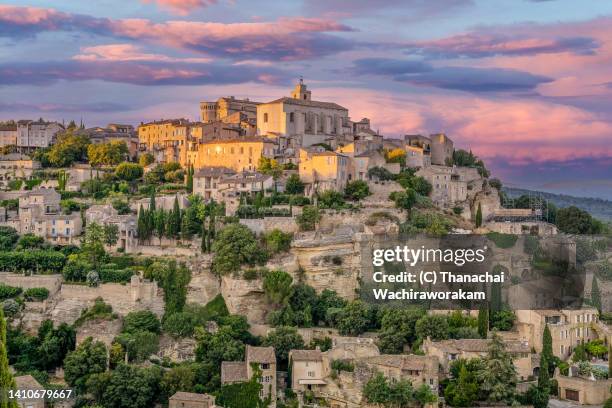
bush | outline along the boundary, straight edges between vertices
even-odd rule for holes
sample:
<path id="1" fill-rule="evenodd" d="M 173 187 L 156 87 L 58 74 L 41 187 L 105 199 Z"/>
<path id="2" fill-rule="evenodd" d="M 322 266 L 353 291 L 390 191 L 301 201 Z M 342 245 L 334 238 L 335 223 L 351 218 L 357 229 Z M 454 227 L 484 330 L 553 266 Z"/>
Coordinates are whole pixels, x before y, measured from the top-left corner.
<path id="1" fill-rule="evenodd" d="M 318 208 L 314 206 L 304 206 L 302 213 L 296 219 L 296 220 L 301 231 L 310 231 L 315 230 L 316 225 L 320 219 L 320 216 Z"/>
<path id="2" fill-rule="evenodd" d="M 267 248 L 269 252 L 274 254 L 281 252 L 285 252 L 289 250 L 292 239 L 292 234 L 283 232 L 278 229 L 275 229 L 270 232 L 264 235 L 264 239 Z"/>
<path id="3" fill-rule="evenodd" d="M 336 370 L 338 371 L 342 371 L 353 372 L 354 370 L 354 364 L 349 360 L 333 360 L 331 364 L 331 368 Z"/>
<path id="4" fill-rule="evenodd" d="M 105 268 L 103 265 L 99 272 L 99 278 L 101 282 L 106 283 L 110 282 L 121 283 L 129 282 L 134 272 L 132 269 L 119 269 Z"/>
<path id="5" fill-rule="evenodd" d="M 363 199 L 371 194 L 367 182 L 360 180 L 354 180 L 356 181 L 349 182 L 345 188 L 344 193 L 346 198 L 350 199 L 355 201 Z"/>
<path id="6" fill-rule="evenodd" d="M 165 318 L 163 325 L 164 331 L 170 334 L 174 337 L 189 337 L 193 335 L 194 331 L 195 320 L 193 314 L 186 312 L 176 312 Z"/>
<path id="7" fill-rule="evenodd" d="M 519 236 L 512 234 L 506 234 L 495 232 L 491 232 L 487 234 L 487 238 L 495 243 L 497 247 L 505 249 L 510 248 L 514 246 Z"/>
<path id="8" fill-rule="evenodd" d="M 18 287 L 14 287 L 6 285 L 2 283 L 0 283 L 0 300 L 3 300 L 16 297 L 17 296 L 22 293 L 22 289 Z"/>
<path id="9" fill-rule="evenodd" d="M 319 194 L 318 199 L 318 206 L 321 208 L 337 209 L 341 209 L 345 207 L 345 204 L 343 196 L 341 193 L 333 190 L 327 190 Z"/>
<path id="10" fill-rule="evenodd" d="M 119 179 L 127 181 L 133 181 L 138 179 L 142 177 L 143 173 L 143 167 L 140 165 L 135 163 L 123 162 L 118 165 L 115 170 L 115 174 Z"/>
<path id="11" fill-rule="evenodd" d="M 17 232 L 14 228 L 6 226 L 0 226 L 0 251 L 9 251 L 13 249 L 13 247 L 18 240 L 19 236 Z"/>
<path id="12" fill-rule="evenodd" d="M 212 248 L 214 253 L 212 269 L 218 275 L 223 275 L 228 273 L 237 271 L 241 266 L 245 264 L 253 266 L 267 261 L 268 254 L 258 244 L 253 232 L 247 227 L 241 224 L 230 224 L 221 230 L 214 242 Z"/>
<path id="13" fill-rule="evenodd" d="M 27 301 L 41 301 L 47 299 L 49 295 L 49 290 L 45 288 L 41 287 L 37 288 L 32 288 L 28 289 L 24 292 L 24 296 Z"/>
<path id="14" fill-rule="evenodd" d="M 381 181 L 395 180 L 395 175 L 393 175 L 390 171 L 383 167 L 377 166 L 376 167 L 370 168 L 368 171 L 368 177 L 371 179 L 377 179 Z"/>
<path id="15" fill-rule="evenodd" d="M 303 194 L 304 192 L 304 183 L 302 182 L 297 174 L 293 174 L 288 177 L 288 178 L 285 185 L 285 192 L 289 194 Z"/>
<path id="16" fill-rule="evenodd" d="M 138 311 L 136 312 L 131 312 L 127 314 L 124 320 L 123 328 L 123 332 L 128 333 L 135 333 L 141 331 L 148 331 L 154 333 L 160 333 L 160 323 L 156 315 L 149 311 Z"/>
<path id="17" fill-rule="evenodd" d="M 27 271 L 34 272 L 45 272 L 58 273 L 63 269 L 66 259 L 65 255 L 60 252 L 49 250 L 28 250 L 26 251 L 0 252 L 0 270 L 15 272 Z"/>

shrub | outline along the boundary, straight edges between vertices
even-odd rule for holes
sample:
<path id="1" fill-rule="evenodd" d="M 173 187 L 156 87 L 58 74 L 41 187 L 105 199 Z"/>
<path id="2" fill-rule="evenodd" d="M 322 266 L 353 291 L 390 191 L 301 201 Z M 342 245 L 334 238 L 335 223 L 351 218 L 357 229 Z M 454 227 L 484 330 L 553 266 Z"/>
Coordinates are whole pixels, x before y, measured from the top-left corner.
<path id="1" fill-rule="evenodd" d="M 135 333 L 141 331 L 147 331 L 155 333 L 160 333 L 160 323 L 156 315 L 149 311 L 144 310 L 144 311 L 131 312 L 127 314 L 124 320 L 123 332 L 128 333 Z"/>
<path id="2" fill-rule="evenodd" d="M 331 368 L 336 370 L 338 371 L 342 371 L 353 372 L 354 370 L 354 364 L 349 360 L 343 360 L 339 359 L 337 360 L 333 360 L 331 364 Z"/>
<path id="3" fill-rule="evenodd" d="M 0 283 L 0 300 L 3 300 L 16 297 L 17 296 L 22 292 L 22 289 L 18 287 L 14 287 L 10 286 Z"/>
<path id="4" fill-rule="evenodd" d="M 310 231 L 315 230 L 316 225 L 320 219 L 320 216 L 318 208 L 314 206 L 304 206 L 302 213 L 296 219 L 296 220 L 301 231 Z"/>
<path id="5" fill-rule="evenodd" d="M 24 292 L 24 296 L 27 301 L 41 301 L 47 299 L 49 295 L 49 290 L 43 287 L 38 287 L 40 288 L 32 288 L 28 289 Z"/>
<path id="6" fill-rule="evenodd" d="M 269 252 L 274 253 L 284 252 L 289 250 L 292 238 L 292 234 L 283 232 L 278 229 L 275 229 L 270 232 L 264 235 L 264 239 L 267 248 Z"/>
<path id="7" fill-rule="evenodd" d="M 345 202 L 342 193 L 332 190 L 326 190 L 319 194 L 318 199 L 318 204 L 320 208 L 341 209 L 345 207 Z"/>
<path id="8" fill-rule="evenodd" d="M 194 331 L 194 323 L 195 323 L 193 314 L 186 312 L 176 312 L 165 318 L 163 325 L 164 331 L 170 334 L 174 337 L 189 337 L 193 335 Z"/>
<path id="9" fill-rule="evenodd" d="M 371 179 L 377 179 L 381 181 L 395 180 L 395 177 L 390 171 L 383 167 L 377 166 L 376 167 L 370 168 L 368 171 L 368 177 Z"/>
<path id="10" fill-rule="evenodd" d="M 366 181 L 360 180 L 354 180 L 356 181 L 349 182 L 345 188 L 344 193 L 346 198 L 354 201 L 363 199 L 371 194 L 368 185 Z"/>
<path id="11" fill-rule="evenodd" d="M 519 236 L 512 234 L 506 234 L 495 232 L 491 232 L 487 234 L 487 238 L 495 243 L 497 247 L 506 249 L 514 246 Z"/>

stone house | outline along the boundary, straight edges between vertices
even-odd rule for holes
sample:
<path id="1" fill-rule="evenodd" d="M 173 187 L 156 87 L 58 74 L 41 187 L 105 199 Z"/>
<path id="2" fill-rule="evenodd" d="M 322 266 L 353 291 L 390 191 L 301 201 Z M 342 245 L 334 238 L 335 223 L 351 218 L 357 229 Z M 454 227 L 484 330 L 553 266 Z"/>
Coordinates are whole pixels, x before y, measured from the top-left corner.
<path id="1" fill-rule="evenodd" d="M 227 167 L 237 172 L 245 171 L 255 171 L 258 167 L 260 158 L 264 157 L 273 159 L 277 150 L 277 145 L 273 140 L 266 138 L 252 136 L 254 137 L 244 137 L 233 139 L 229 139 L 205 141 L 197 145 L 197 151 L 190 152 L 189 162 L 197 169 L 202 167 L 219 166 Z"/>
<path id="2" fill-rule="evenodd" d="M 247 345 L 245 349 L 245 362 L 222 362 L 221 371 L 221 384 L 227 384 L 250 381 L 254 374 L 254 367 L 260 368 L 261 376 L 259 380 L 263 387 L 260 393 L 260 398 L 264 399 L 270 397 L 271 402 L 269 407 L 276 407 L 276 389 L 277 385 L 276 364 L 276 357 L 273 347 L 256 347 Z"/>
<path id="3" fill-rule="evenodd" d="M 17 127 L 16 123 L 8 123 L 4 124 L 0 124 L 0 147 L 9 146 L 16 146 L 17 142 Z"/>
<path id="4" fill-rule="evenodd" d="M 350 170 L 350 159 L 347 155 L 335 152 L 328 151 L 319 147 L 306 149 L 302 148 L 299 152 L 299 174 L 300 178 L 305 185 L 305 195 L 311 195 L 328 190 L 342 191 L 349 180 Z"/>
<path id="5" fill-rule="evenodd" d="M 290 376 L 290 387 L 293 391 L 298 393 L 315 390 L 320 386 L 326 386 L 325 378 L 329 370 L 325 368 L 325 365 L 322 352 L 318 350 L 291 350 L 289 354 Z"/>
<path id="6" fill-rule="evenodd" d="M 431 165 L 439 165 L 443 166 L 448 165 L 448 161 L 452 159 L 454 151 L 454 142 L 443 133 L 439 133 L 437 134 L 432 134 L 428 137 L 431 141 Z"/>
<path id="7" fill-rule="evenodd" d="M 211 395 L 207 394 L 201 394 L 186 392 L 182 392 L 178 391 L 169 398 L 169 408 L 215 408 L 215 397 Z"/>
<path id="8" fill-rule="evenodd" d="M 362 358 L 356 361 L 363 364 L 375 373 L 377 371 L 383 373 L 387 378 L 397 380 L 409 380 L 416 389 L 422 384 L 427 384 L 437 395 L 439 372 L 439 359 L 437 355 L 427 355 L 423 356 L 411 354 L 409 355 L 386 355 L 382 355 Z"/>
<path id="9" fill-rule="evenodd" d="M 8 188 L 9 181 L 14 180 L 23 180 L 30 179 L 34 171 L 41 168 L 40 162 L 33 160 L 28 156 L 17 153 L 10 153 L 12 154 L 0 155 L 0 188 Z"/>
<path id="10" fill-rule="evenodd" d="M 64 127 L 60 124 L 56 122 L 47 122 L 41 119 L 36 121 L 28 120 L 21 120 L 17 122 L 17 146 L 22 149 L 32 150 L 36 148 L 43 148 L 48 147 L 53 144 L 58 133 L 64 130 Z"/>
<path id="11" fill-rule="evenodd" d="M 576 402 L 582 405 L 602 405 L 611 397 L 612 379 L 598 380 L 576 376 L 568 376 L 560 375 L 557 371 L 554 378 L 558 381 L 558 395 L 560 399 Z"/>
<path id="12" fill-rule="evenodd" d="M 218 184 L 221 179 L 236 173 L 232 170 L 223 166 L 210 166 L 200 168 L 194 172 L 193 179 L 193 193 L 201 196 L 207 201 L 211 200 L 217 194 Z"/>
<path id="13" fill-rule="evenodd" d="M 595 327 L 598 321 L 598 312 L 593 307 L 573 310 L 516 310 L 517 319 L 516 326 L 520 336 L 531 344 L 533 344 L 536 351 L 541 353 L 542 345 L 542 336 L 546 325 L 548 325 L 552 339 L 553 354 L 563 360 L 569 357 L 576 346 L 598 338 L 598 335 Z"/>
<path id="14" fill-rule="evenodd" d="M 8 217 L 3 220 L 0 224 L 15 228 L 21 234 L 26 234 L 30 233 L 43 238 L 48 241 L 60 245 L 74 244 L 79 236 L 82 232 L 82 219 L 80 213 L 62 214 L 60 206 L 60 194 L 53 189 L 39 188 L 35 188 L 19 197 L 19 211 L 17 215 L 12 218 Z"/>
<path id="15" fill-rule="evenodd" d="M 112 248 L 114 251 L 121 250 L 129 253 L 130 252 L 137 249 L 138 244 L 137 233 L 137 217 L 133 214 L 127 214 L 119 215 L 117 211 L 109 204 L 103 205 L 93 205 L 86 210 L 85 216 L 88 223 L 95 222 L 102 225 L 113 225 L 117 226 L 118 236 L 118 240 Z"/>
<path id="16" fill-rule="evenodd" d="M 489 346 L 491 339 L 455 339 L 439 341 L 433 341 L 429 338 L 423 342 L 423 349 L 427 356 L 434 356 L 438 358 L 443 374 L 448 375 L 451 363 L 458 359 L 483 358 L 487 356 Z M 527 341 L 515 341 L 509 340 L 504 342 L 507 351 L 512 355 L 515 368 L 516 368 L 519 379 L 526 380 L 535 374 L 533 365 L 534 363 L 531 357 L 531 348 Z"/>

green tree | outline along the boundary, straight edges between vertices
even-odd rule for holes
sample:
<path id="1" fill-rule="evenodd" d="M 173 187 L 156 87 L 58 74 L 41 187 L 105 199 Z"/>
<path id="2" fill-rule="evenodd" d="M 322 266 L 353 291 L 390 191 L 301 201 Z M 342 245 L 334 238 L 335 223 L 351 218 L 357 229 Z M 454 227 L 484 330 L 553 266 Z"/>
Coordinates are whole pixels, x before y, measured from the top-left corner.
<path id="1" fill-rule="evenodd" d="M 177 392 L 193 392 L 194 390 L 195 379 L 196 374 L 192 367 L 185 365 L 177 366 L 165 371 L 162 377 L 160 385 L 161 396 L 160 400 L 165 401 Z"/>
<path id="2" fill-rule="evenodd" d="M 139 163 L 143 168 L 146 167 L 151 164 L 155 161 L 154 156 L 150 153 L 143 153 L 139 158 Z"/>
<path id="3" fill-rule="evenodd" d="M 419 194 L 426 197 L 430 194 L 433 188 L 432 184 L 428 182 L 425 178 L 419 176 L 412 179 L 412 188 Z"/>
<path id="4" fill-rule="evenodd" d="M 368 186 L 367 182 L 360 180 L 356 180 L 348 183 L 345 188 L 344 193 L 346 198 L 355 201 L 360 200 L 370 195 L 371 193 Z"/>
<path id="5" fill-rule="evenodd" d="M 173 208 L 170 213 L 167 220 L 168 224 L 167 228 L 168 236 L 172 238 L 178 239 L 180 235 L 181 231 L 181 212 L 178 200 L 178 196 L 175 196 L 174 205 L 173 203 Z"/>
<path id="6" fill-rule="evenodd" d="M 566 208 L 562 208 L 557 211 L 556 218 L 558 228 L 563 232 L 570 234 L 585 234 L 592 233 L 593 220 L 590 214 L 586 211 L 574 206 L 571 206 Z"/>
<path id="7" fill-rule="evenodd" d="M 128 182 L 132 182 L 136 180 L 141 178 L 143 174 L 143 167 L 138 164 L 134 163 L 127 162 L 123 162 L 118 165 L 115 169 L 115 175 L 120 179 Z"/>
<path id="8" fill-rule="evenodd" d="M 307 205 L 303 207 L 302 213 L 295 218 L 301 231 L 311 231 L 315 230 L 316 226 L 320 219 L 319 209 L 315 206 Z"/>
<path id="9" fill-rule="evenodd" d="M 195 334 L 198 341 L 195 352 L 197 362 L 210 363 L 219 371 L 222 361 L 240 361 L 244 359 L 244 354 L 245 348 L 243 342 L 235 338 L 234 333 L 230 327 L 223 326 L 214 334 L 202 331 Z"/>
<path id="10" fill-rule="evenodd" d="M 163 235 L 164 237 L 166 226 L 166 214 L 163 208 L 160 209 L 156 211 L 155 212 L 154 222 L 155 230 L 155 234 L 158 238 L 161 246 Z"/>
<path id="11" fill-rule="evenodd" d="M 89 337 L 76 348 L 77 349 L 67 354 L 63 364 L 64 370 L 64 375 L 66 382 L 80 393 L 85 391 L 87 381 L 90 375 L 97 373 L 101 373 L 105 371 L 107 367 L 107 351 L 104 343 L 97 341 L 93 342 L 93 338 Z"/>
<path id="12" fill-rule="evenodd" d="M 106 256 L 106 252 L 104 248 L 105 236 L 104 229 L 99 223 L 93 222 L 88 224 L 86 228 L 84 237 L 82 240 L 80 258 L 92 265 L 94 269 L 98 269 L 100 265 L 104 260 Z"/>
<path id="13" fill-rule="evenodd" d="M 397 208 L 400 208 L 405 210 L 410 211 L 415 204 L 417 198 L 415 190 L 409 187 L 404 191 L 400 191 L 392 192 L 389 197 L 395 204 Z"/>
<path id="14" fill-rule="evenodd" d="M 63 169 L 58 172 L 57 181 L 58 179 L 58 189 L 61 191 L 65 191 L 66 186 L 69 178 L 69 173 Z"/>
<path id="15" fill-rule="evenodd" d="M 58 135 L 56 143 L 49 150 L 46 155 L 46 158 L 51 166 L 58 167 L 68 167 L 77 161 L 85 160 L 90 141 L 88 137 L 79 135 L 74 135 L 71 131 Z"/>
<path id="16" fill-rule="evenodd" d="M 124 364 L 120 364 L 117 368 L 105 376 L 102 373 L 91 377 L 97 377 L 102 376 L 103 380 L 99 384 L 98 388 L 101 395 L 98 402 L 105 408 L 146 408 L 154 406 L 161 379 L 161 371 L 155 367 L 148 369 Z M 91 384 L 91 378 L 87 385 Z"/>
<path id="17" fill-rule="evenodd" d="M 264 239 L 267 248 L 270 253 L 275 254 L 280 252 L 284 252 L 289 250 L 292 239 L 292 234 L 288 233 L 285 233 L 278 229 L 274 229 L 268 233 L 264 234 Z"/>
<path id="18" fill-rule="evenodd" d="M 542 353 L 540 360 L 540 369 L 538 377 L 538 381 L 536 397 L 534 403 L 534 408 L 546 408 L 548 405 L 550 390 L 550 385 L 549 362 L 546 356 Z"/>
<path id="19" fill-rule="evenodd" d="M 313 323 L 318 324 L 325 321 L 326 315 L 328 310 L 332 308 L 340 309 L 347 305 L 347 301 L 339 296 L 336 291 L 328 289 L 324 289 L 318 297 L 312 309 Z"/>
<path id="20" fill-rule="evenodd" d="M 489 348 L 487 357 L 484 360 L 483 368 L 477 374 L 477 378 L 480 384 L 480 388 L 486 395 L 487 401 L 492 402 L 504 402 L 509 404 L 513 402 L 516 389 L 517 379 L 516 370 L 513 363 L 511 355 L 506 351 L 505 346 L 500 336 L 494 332 Z"/>
<path id="21" fill-rule="evenodd" d="M 597 278 L 594 274 L 592 279 L 591 300 L 591 304 L 601 313 L 602 309 L 602 305 L 601 294 L 598 283 Z"/>
<path id="22" fill-rule="evenodd" d="M 157 353 L 159 349 L 159 335 L 153 332 L 147 331 L 134 331 L 136 332 L 122 333 L 115 339 L 126 351 L 129 361 L 142 362 L 148 359 L 153 354 Z"/>
<path id="23" fill-rule="evenodd" d="M 366 400 L 368 402 L 372 404 L 377 404 L 385 406 L 389 402 L 390 389 L 389 385 L 386 379 L 382 373 L 378 372 L 377 374 L 370 378 L 363 388 L 363 396 Z"/>
<path id="24" fill-rule="evenodd" d="M 160 322 L 156 315 L 151 312 L 147 310 L 131 312 L 126 315 L 124 319 L 123 326 L 123 332 L 128 333 L 135 333 L 139 331 L 147 331 L 155 333 L 160 333 Z"/>
<path id="25" fill-rule="evenodd" d="M 433 340 L 443 340 L 449 338 L 449 332 L 450 332 L 446 316 L 440 315 L 424 315 L 416 322 L 415 329 L 417 337 L 424 340 L 429 337 Z"/>
<path id="26" fill-rule="evenodd" d="M 221 231 L 211 247 L 214 253 L 212 269 L 218 275 L 222 275 L 239 270 L 242 265 L 248 265 L 253 266 L 259 263 L 263 263 L 267 258 L 266 252 L 259 247 L 256 237 L 249 228 L 241 224 L 230 224 Z"/>
<path id="27" fill-rule="evenodd" d="M 9 401 L 7 398 L 7 390 L 16 390 L 16 383 L 9 369 L 9 366 L 7 354 L 7 329 L 6 322 L 2 308 L 0 306 L 0 387 L 1 393 L 0 408 L 17 408 L 18 404 L 15 400 Z"/>
<path id="28" fill-rule="evenodd" d="M 444 393 L 445 398 L 449 405 L 457 407 L 472 407 L 474 402 L 478 397 L 478 384 L 475 378 L 467 369 L 466 364 L 461 364 L 458 377 L 450 382 L 448 386 L 445 388 Z"/>
<path id="29" fill-rule="evenodd" d="M 119 230 L 117 225 L 115 224 L 104 224 L 103 229 L 104 243 L 109 246 L 113 246 L 117 243 L 119 236 Z"/>
<path id="30" fill-rule="evenodd" d="M 264 292 L 269 302 L 279 305 L 286 304 L 292 292 L 292 277 L 286 272 L 278 270 L 267 272 L 264 278 L 263 285 Z"/>
<path id="31" fill-rule="evenodd" d="M 482 307 L 479 309 L 478 318 L 478 332 L 481 338 L 485 339 L 487 336 L 489 328 L 489 314 L 488 307 L 484 306 L 486 307 Z"/>
<path id="32" fill-rule="evenodd" d="M 287 367 L 289 351 L 295 349 L 303 349 L 305 346 L 302 336 L 298 333 L 296 328 L 284 326 L 272 330 L 263 340 L 261 345 L 265 346 L 269 346 L 273 347 L 280 367 Z"/>
<path id="33" fill-rule="evenodd" d="M 304 193 L 304 189 L 305 187 L 303 182 L 302 182 L 297 174 L 291 174 L 287 179 L 285 186 L 285 192 L 288 194 L 302 194 Z"/>
<path id="34" fill-rule="evenodd" d="M 381 327 L 378 345 L 382 353 L 389 354 L 401 354 L 404 350 L 404 346 L 413 343 L 416 339 L 416 334 L 415 327 L 418 320 L 424 315 L 424 311 L 420 309 L 397 309 L 393 308 L 384 312 L 381 322 Z"/>
<path id="35" fill-rule="evenodd" d="M 541 355 L 546 358 L 549 363 L 553 361 L 554 356 L 552 346 L 552 338 L 550 330 L 547 324 L 543 330 L 542 345 L 542 350 Z"/>
<path id="36" fill-rule="evenodd" d="M 111 165 L 117 165 L 126 159 L 129 154 L 128 147 L 124 141 L 115 140 L 105 143 L 88 145 L 87 150 L 87 155 L 89 162 L 92 166 Z"/>
<path id="37" fill-rule="evenodd" d="M 193 182 L 194 170 L 193 166 L 189 166 L 187 170 L 186 184 L 186 188 L 187 192 L 192 193 L 193 191 Z"/>
<path id="38" fill-rule="evenodd" d="M 177 312 L 167 316 L 164 320 L 163 325 L 164 332 L 166 332 L 177 338 L 184 337 L 191 337 L 194 333 L 195 324 L 195 320 L 193 314 L 186 312 Z"/>
<path id="39" fill-rule="evenodd" d="M 341 311 L 337 318 L 337 322 L 336 324 L 341 334 L 357 335 L 366 331 L 370 323 L 368 313 L 369 312 L 366 304 L 359 300 L 355 300 L 346 305 Z"/>
<path id="40" fill-rule="evenodd" d="M 479 201 L 475 219 L 475 224 L 477 228 L 481 226 L 482 224 L 482 209 L 481 204 Z"/>
<path id="41" fill-rule="evenodd" d="M 216 401 L 217 405 L 229 408 L 264 408 L 269 406 L 270 402 L 270 397 L 263 400 L 260 397 L 263 387 L 261 379 L 261 370 L 254 364 L 254 373 L 252 377 L 249 381 L 223 385 L 220 389 Z"/>

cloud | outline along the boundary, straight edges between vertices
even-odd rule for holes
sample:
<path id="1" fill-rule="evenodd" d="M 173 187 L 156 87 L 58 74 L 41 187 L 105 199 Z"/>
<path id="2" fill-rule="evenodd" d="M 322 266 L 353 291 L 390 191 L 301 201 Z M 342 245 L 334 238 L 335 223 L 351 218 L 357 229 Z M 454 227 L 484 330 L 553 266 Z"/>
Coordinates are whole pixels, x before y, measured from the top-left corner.
<path id="1" fill-rule="evenodd" d="M 450 13 L 474 5 L 474 0 L 438 0 L 434 1 L 428 0 L 379 0 L 375 1 L 369 0 L 305 0 L 304 7 L 305 12 L 320 14 L 320 13 L 347 14 L 345 15 L 369 14 L 385 10 L 401 9 L 402 16 L 407 16 L 413 19 L 417 17 L 433 17 Z"/>
<path id="2" fill-rule="evenodd" d="M 329 34 L 331 32 L 342 32 L 353 31 L 350 27 L 329 19 L 296 17 L 292 18 L 282 18 L 269 22 L 227 23 L 188 21 L 176 21 L 156 22 L 146 19 L 110 19 L 65 13 L 50 9 L 1 5 L 0 10 L 0 36 L 18 38 L 46 31 L 80 31 L 124 39 L 141 40 L 196 52 L 212 56 L 236 59 L 289 60 L 309 59 L 333 54 L 351 49 L 356 45 L 353 41 Z"/>
<path id="3" fill-rule="evenodd" d="M 262 68 L 245 65 L 235 66 L 231 65 L 184 63 L 172 63 L 141 61 L 103 61 L 71 60 L 71 61 L 7 64 L 0 65 L 0 85 L 48 85 L 61 80 L 75 81 L 84 80 L 98 80 L 139 85 L 184 85 L 229 84 L 251 82 L 273 84 L 287 82 L 287 76 L 281 71 L 272 67 Z"/>
<path id="4" fill-rule="evenodd" d="M 577 36 L 554 38 L 547 38 L 543 36 L 528 36 L 517 34 L 512 35 L 484 32 L 475 32 L 466 34 L 457 35 L 437 40 L 416 42 L 406 46 L 407 52 L 422 55 L 431 58 L 442 58 L 446 59 L 466 57 L 471 58 L 481 58 L 499 55 L 510 56 L 545 54 L 562 53 L 567 52 L 579 55 L 592 55 L 600 46 L 600 42 L 593 38 L 581 36 Z"/>
<path id="5" fill-rule="evenodd" d="M 111 102 L 94 102 L 90 103 L 69 104 L 57 103 L 39 103 L 35 104 L 29 103 L 0 103 L 0 111 L 13 112 L 43 112 L 47 113 L 66 112 L 74 113 L 85 112 L 94 112 L 98 113 L 115 112 L 121 112 L 132 109 L 129 105 L 119 104 Z"/>
<path id="6" fill-rule="evenodd" d="M 218 0 L 142 0 L 143 3 L 154 3 L 161 7 L 166 9 L 177 14 L 185 15 L 194 10 L 201 8 L 203 8 L 217 4 Z"/>
<path id="7" fill-rule="evenodd" d="M 83 47 L 80 54 L 73 56 L 72 59 L 86 61 L 98 61 L 102 60 L 109 61 L 147 61 L 180 62 L 187 62 L 206 63 L 212 61 L 208 58 L 176 58 L 161 54 L 147 53 L 141 51 L 142 47 L 131 44 L 120 43 L 122 44 L 110 44 L 86 47 Z"/>
<path id="8" fill-rule="evenodd" d="M 459 67 L 452 66 L 446 67 L 436 67 L 417 61 L 382 58 L 368 58 L 354 60 L 352 71 L 360 75 L 365 74 L 387 76 L 396 81 L 409 83 L 414 85 L 434 87 L 443 89 L 478 92 L 529 91 L 543 83 L 552 82 L 550 78 L 512 69 Z"/>

